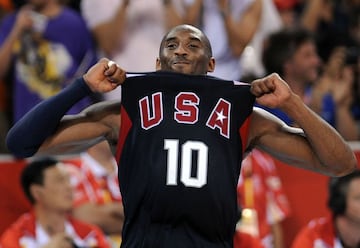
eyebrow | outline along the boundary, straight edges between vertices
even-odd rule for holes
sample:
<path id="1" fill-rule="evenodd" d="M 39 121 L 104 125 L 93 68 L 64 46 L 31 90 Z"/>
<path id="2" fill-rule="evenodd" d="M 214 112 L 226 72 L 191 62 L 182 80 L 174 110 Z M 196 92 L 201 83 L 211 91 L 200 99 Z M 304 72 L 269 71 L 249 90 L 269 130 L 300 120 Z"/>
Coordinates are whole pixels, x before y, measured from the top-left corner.
<path id="1" fill-rule="evenodd" d="M 174 41 L 179 39 L 176 37 L 170 37 L 166 39 L 165 42 L 169 42 Z M 192 41 L 196 41 L 201 43 L 201 39 L 197 37 L 190 37 L 189 40 Z"/>

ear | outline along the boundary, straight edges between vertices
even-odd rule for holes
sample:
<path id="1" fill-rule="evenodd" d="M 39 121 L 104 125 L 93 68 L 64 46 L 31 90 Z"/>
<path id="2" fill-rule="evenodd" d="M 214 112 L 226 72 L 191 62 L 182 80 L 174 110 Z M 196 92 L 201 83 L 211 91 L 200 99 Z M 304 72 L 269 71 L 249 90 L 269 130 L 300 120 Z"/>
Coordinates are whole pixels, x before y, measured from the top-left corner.
<path id="1" fill-rule="evenodd" d="M 40 185 L 39 185 L 34 184 L 30 186 L 30 193 L 34 199 L 36 203 L 37 202 L 38 202 L 41 197 L 42 193 L 42 189 Z"/>
<path id="2" fill-rule="evenodd" d="M 161 64 L 160 59 L 158 56 L 156 59 L 156 70 L 161 70 Z"/>
<path id="3" fill-rule="evenodd" d="M 213 72 L 215 69 L 215 61 L 214 57 L 211 57 L 208 64 L 208 72 Z"/>

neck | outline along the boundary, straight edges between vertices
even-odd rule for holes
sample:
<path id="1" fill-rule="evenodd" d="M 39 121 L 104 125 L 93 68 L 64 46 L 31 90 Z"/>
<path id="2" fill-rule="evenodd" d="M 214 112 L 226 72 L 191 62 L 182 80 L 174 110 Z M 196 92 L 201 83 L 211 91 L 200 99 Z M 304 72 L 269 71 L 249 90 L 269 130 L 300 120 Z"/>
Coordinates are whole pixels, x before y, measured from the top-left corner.
<path id="1" fill-rule="evenodd" d="M 35 206 L 35 215 L 37 220 L 44 229 L 49 235 L 52 235 L 56 233 L 61 233 L 65 231 L 65 222 L 67 218 L 67 216 L 66 212 L 62 211 L 54 211 L 44 208 L 46 207 L 40 206 Z"/>
<path id="2" fill-rule="evenodd" d="M 343 242 L 344 247 L 352 248 L 356 248 L 360 246 L 360 235 L 359 237 L 360 229 L 360 223 L 354 221 L 346 216 L 337 216 L 335 220 L 335 225 L 338 235 L 339 239 Z"/>

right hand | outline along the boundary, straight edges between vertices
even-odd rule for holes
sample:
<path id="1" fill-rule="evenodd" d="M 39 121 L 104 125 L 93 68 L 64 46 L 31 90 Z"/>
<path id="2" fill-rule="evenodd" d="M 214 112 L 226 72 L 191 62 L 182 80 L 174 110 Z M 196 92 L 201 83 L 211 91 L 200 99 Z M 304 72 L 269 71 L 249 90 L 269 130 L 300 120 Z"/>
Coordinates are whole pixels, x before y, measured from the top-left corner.
<path id="1" fill-rule="evenodd" d="M 113 63 L 109 68 L 108 64 L 110 60 L 106 59 L 107 58 L 102 58 L 99 62 L 92 66 L 83 77 L 83 78 L 89 87 L 93 92 L 102 93 L 110 92 L 116 88 L 124 82 L 126 78 L 126 72 L 115 63 Z"/>
<path id="2" fill-rule="evenodd" d="M 33 25 L 33 20 L 31 16 L 32 7 L 29 5 L 24 5 L 19 11 L 17 15 L 16 20 L 14 27 L 14 29 L 17 33 L 21 34 L 23 31 L 27 30 L 31 30 L 31 29 Z"/>

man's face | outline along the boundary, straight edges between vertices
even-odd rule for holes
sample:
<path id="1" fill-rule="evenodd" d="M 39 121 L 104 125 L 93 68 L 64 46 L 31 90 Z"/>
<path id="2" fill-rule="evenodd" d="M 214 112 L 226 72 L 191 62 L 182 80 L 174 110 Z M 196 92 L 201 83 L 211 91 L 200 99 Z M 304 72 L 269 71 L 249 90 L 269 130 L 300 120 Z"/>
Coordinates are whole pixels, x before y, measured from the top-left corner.
<path id="1" fill-rule="evenodd" d="M 43 185 L 37 185 L 39 193 L 38 192 L 36 202 L 42 205 L 46 208 L 56 211 L 67 211 L 71 210 L 73 202 L 73 189 L 70 183 L 70 179 L 66 169 L 65 170 L 64 165 L 59 164 L 49 168 L 44 171 L 44 178 Z"/>
<path id="2" fill-rule="evenodd" d="M 318 77 L 318 72 L 321 61 L 317 53 L 316 47 L 313 42 L 309 41 L 301 45 L 297 50 L 290 61 L 289 65 L 291 73 L 292 73 L 293 77 L 297 78 L 302 81 L 308 83 L 313 83 Z"/>
<path id="3" fill-rule="evenodd" d="M 346 205 L 345 216 L 351 221 L 355 223 L 359 226 L 360 226 L 360 178 L 355 178 L 357 179 L 354 179 L 350 182 L 346 199 Z"/>
<path id="4" fill-rule="evenodd" d="M 196 29 L 188 28 L 183 29 L 176 29 L 170 32 L 166 37 L 162 45 L 160 53 L 160 58 L 157 59 L 157 70 L 172 71 L 188 74 L 201 75 L 214 70 L 215 62 L 209 53 L 202 33 Z"/>

